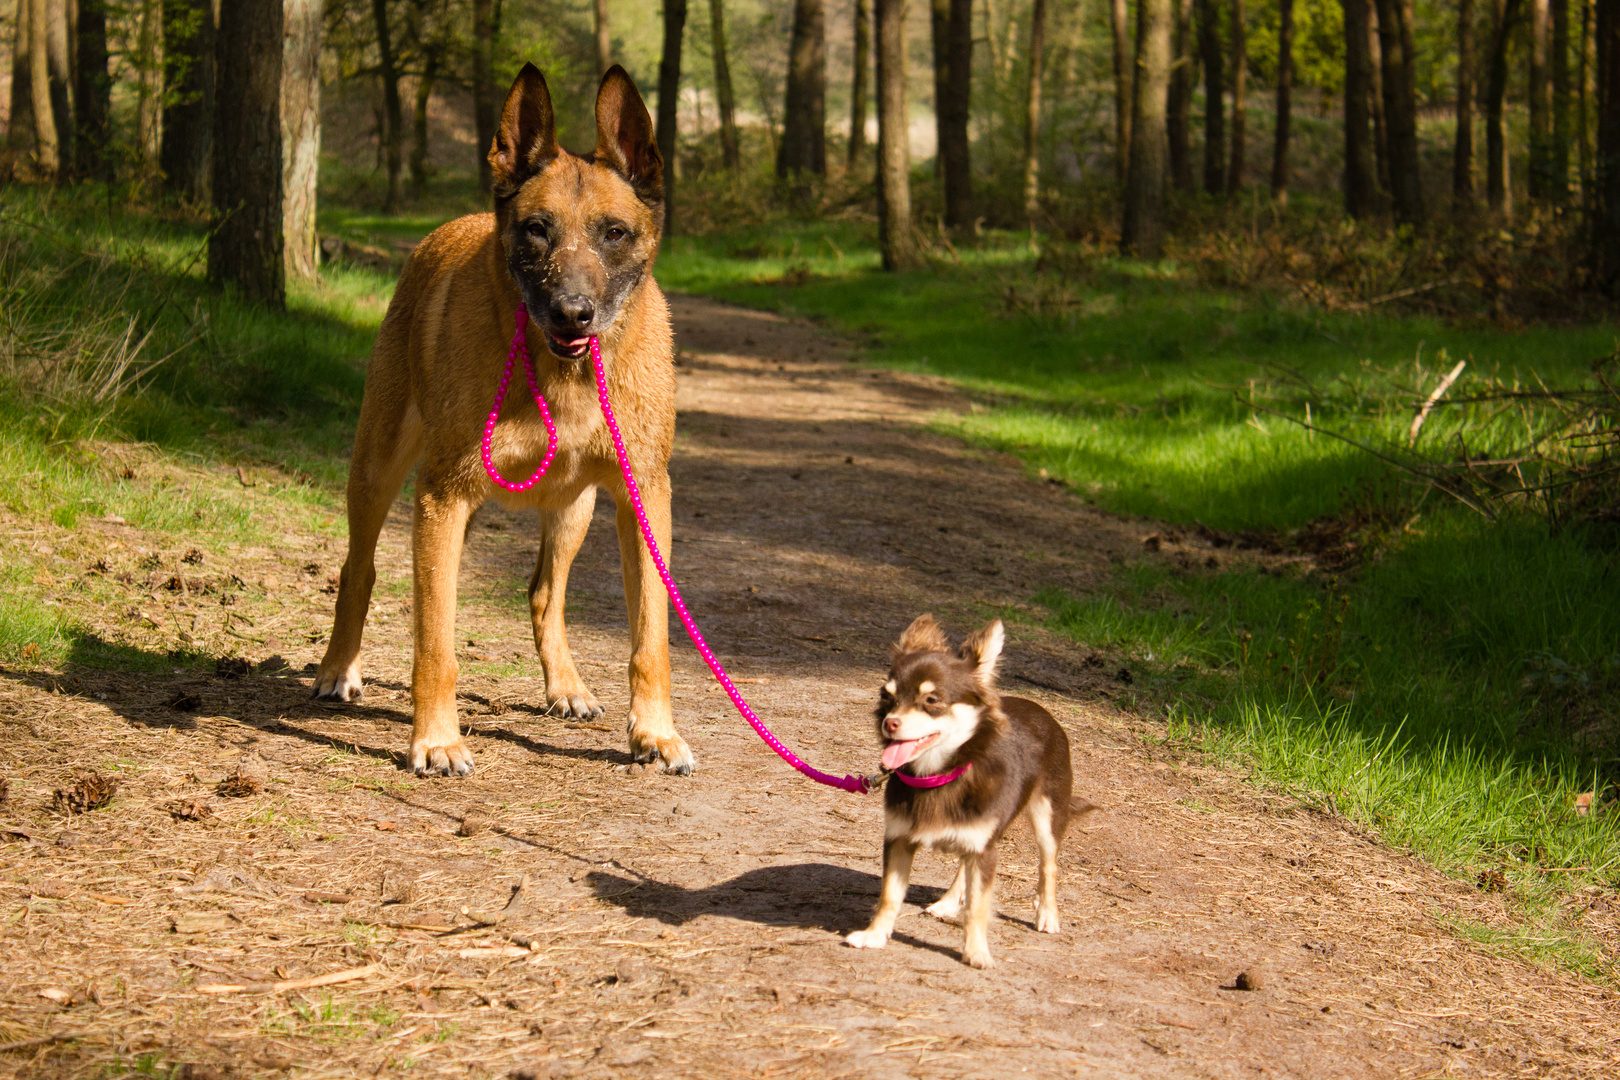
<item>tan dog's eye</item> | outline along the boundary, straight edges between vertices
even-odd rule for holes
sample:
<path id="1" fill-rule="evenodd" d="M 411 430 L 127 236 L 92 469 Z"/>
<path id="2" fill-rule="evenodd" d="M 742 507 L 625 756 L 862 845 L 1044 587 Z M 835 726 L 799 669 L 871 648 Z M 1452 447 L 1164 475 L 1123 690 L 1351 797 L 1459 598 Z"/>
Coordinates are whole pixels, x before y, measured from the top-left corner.
<path id="1" fill-rule="evenodd" d="M 604 239 L 610 242 L 616 242 L 622 240 L 628 235 L 627 230 L 616 226 L 607 229 L 604 234 Z"/>
<path id="2" fill-rule="evenodd" d="M 530 221 L 525 226 L 525 232 L 532 239 L 540 241 L 544 241 L 548 239 L 548 230 L 544 222 L 536 221 Z"/>

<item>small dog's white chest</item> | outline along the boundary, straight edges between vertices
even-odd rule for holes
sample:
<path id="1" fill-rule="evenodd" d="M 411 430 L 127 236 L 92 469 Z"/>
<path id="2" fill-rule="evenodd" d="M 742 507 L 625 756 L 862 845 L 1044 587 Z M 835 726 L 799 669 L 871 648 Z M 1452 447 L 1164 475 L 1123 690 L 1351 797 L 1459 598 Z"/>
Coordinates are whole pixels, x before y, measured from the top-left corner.
<path id="1" fill-rule="evenodd" d="M 982 853 L 989 845 L 995 834 L 997 822 L 987 819 L 919 830 L 912 816 L 890 810 L 886 814 L 886 841 L 908 836 L 920 845 L 956 854 Z"/>

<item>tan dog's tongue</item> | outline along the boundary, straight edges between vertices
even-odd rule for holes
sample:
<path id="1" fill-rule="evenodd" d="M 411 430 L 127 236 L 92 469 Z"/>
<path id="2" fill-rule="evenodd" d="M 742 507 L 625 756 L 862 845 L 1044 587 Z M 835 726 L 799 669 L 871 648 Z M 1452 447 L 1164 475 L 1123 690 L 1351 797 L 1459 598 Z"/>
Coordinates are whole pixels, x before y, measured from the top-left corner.
<path id="1" fill-rule="evenodd" d="M 922 739 L 890 742 L 884 747 L 881 760 L 884 768 L 892 771 L 900 768 L 914 758 L 919 751 L 919 745 Z"/>

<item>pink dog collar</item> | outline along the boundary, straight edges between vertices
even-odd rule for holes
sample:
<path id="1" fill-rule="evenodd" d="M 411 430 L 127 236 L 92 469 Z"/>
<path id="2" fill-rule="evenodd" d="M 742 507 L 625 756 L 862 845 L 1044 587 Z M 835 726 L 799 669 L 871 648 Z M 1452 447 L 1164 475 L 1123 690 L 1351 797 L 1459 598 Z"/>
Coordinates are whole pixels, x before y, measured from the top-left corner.
<path id="1" fill-rule="evenodd" d="M 943 786 L 957 780 L 971 768 L 971 761 L 948 773 L 916 777 L 897 771 L 892 774 L 904 784 L 914 788 L 934 788 Z"/>

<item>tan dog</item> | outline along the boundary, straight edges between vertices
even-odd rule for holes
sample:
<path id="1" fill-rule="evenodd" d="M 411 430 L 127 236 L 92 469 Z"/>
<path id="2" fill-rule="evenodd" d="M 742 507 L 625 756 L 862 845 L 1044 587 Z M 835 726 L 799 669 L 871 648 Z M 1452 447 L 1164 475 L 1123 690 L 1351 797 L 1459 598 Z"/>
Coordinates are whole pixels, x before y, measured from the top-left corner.
<path id="1" fill-rule="evenodd" d="M 418 463 L 414 524 L 414 715 L 409 764 L 419 774 L 466 775 L 474 764 L 460 733 L 456 705 L 455 625 L 457 572 L 470 515 L 493 494 L 509 506 L 538 509 L 543 537 L 529 591 L 534 636 L 545 676 L 548 707 L 562 716 L 596 717 L 603 711 L 579 675 L 568 648 L 563 616 L 568 572 L 592 519 L 598 486 L 614 498 L 631 635 L 629 744 L 636 761 L 662 760 L 665 771 L 689 774 L 695 761 L 672 721 L 666 596 L 637 526 L 596 396 L 588 349 L 589 336 L 599 335 L 611 395 L 654 533 L 665 554 L 671 550 L 670 486 L 667 471 L 676 420 L 671 322 L 664 297 L 650 275 L 662 231 L 662 163 L 647 110 L 629 77 L 616 65 L 602 79 L 596 106 L 598 141 L 594 153 L 580 157 L 557 147 L 552 101 L 540 71 L 526 64 L 509 93 L 491 154 L 495 213 L 468 216 L 442 226 L 418 246 L 405 267 L 371 355 L 347 491 L 350 539 L 330 642 L 316 678 L 315 696 L 349 701 L 361 696 L 360 643 L 375 576 L 374 549 L 389 509 L 412 465 Z M 495 487 L 485 473 L 479 446 L 513 333 L 513 314 L 521 299 L 531 313 L 526 336 L 558 433 L 557 456 L 544 480 L 520 496 Z M 539 466 L 547 434 L 518 370 L 491 443 L 495 467 L 508 479 L 525 479 Z"/>

